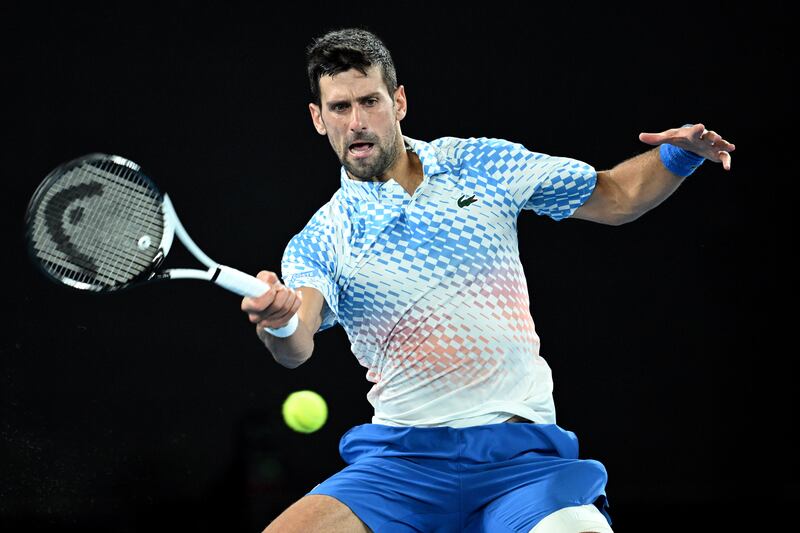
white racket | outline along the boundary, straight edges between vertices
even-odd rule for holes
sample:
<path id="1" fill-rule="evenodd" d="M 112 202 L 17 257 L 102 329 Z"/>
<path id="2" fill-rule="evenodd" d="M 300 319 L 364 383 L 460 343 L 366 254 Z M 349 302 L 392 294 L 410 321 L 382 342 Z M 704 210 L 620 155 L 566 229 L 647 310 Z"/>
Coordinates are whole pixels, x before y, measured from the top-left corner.
<path id="1" fill-rule="evenodd" d="M 181 223 L 168 196 L 160 192 L 152 180 L 142 173 L 139 165 L 116 155 L 90 154 L 61 165 L 47 175 L 32 197 L 26 213 L 27 238 L 30 255 L 50 279 L 76 289 L 98 292 L 109 292 L 151 281 L 169 279 L 197 279 L 209 281 L 242 296 L 259 296 L 271 288 L 268 284 L 248 274 L 213 261 L 192 240 Z M 163 262 L 171 248 L 175 235 L 199 262 L 207 266 L 206 270 L 180 268 L 162 269 Z M 289 323 L 280 330 L 289 335 L 298 326 L 295 314 Z"/>

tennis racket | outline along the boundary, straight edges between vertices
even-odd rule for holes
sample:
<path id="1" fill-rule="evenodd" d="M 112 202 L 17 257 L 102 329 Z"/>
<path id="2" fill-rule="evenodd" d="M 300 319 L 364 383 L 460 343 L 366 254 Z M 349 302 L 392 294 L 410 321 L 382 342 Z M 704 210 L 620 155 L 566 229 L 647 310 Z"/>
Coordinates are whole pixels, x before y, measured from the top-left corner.
<path id="1" fill-rule="evenodd" d="M 197 279 L 209 281 L 242 296 L 259 296 L 271 288 L 268 284 L 243 272 L 213 261 L 192 240 L 181 223 L 168 195 L 161 193 L 152 180 L 143 174 L 139 165 L 116 155 L 90 154 L 61 165 L 48 174 L 34 193 L 26 212 L 26 234 L 29 252 L 34 261 L 50 279 L 75 289 L 97 292 L 111 292 L 149 281 L 172 279 Z M 197 260 L 206 266 L 206 270 L 178 268 L 168 269 L 161 268 L 176 236 Z M 296 314 L 282 330 L 294 330 L 298 320 Z"/>

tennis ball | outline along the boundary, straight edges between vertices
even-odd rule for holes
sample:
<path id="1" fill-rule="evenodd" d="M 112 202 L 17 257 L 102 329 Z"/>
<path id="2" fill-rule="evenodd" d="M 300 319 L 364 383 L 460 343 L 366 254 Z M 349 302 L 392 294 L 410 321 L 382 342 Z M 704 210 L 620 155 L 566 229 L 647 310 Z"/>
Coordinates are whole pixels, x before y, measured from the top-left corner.
<path id="1" fill-rule="evenodd" d="M 326 401 L 316 392 L 309 390 L 302 390 L 291 393 L 284 402 L 282 408 L 282 414 L 287 425 L 292 429 L 298 432 L 305 433 L 311 433 L 316 431 L 324 425 L 327 419 L 328 411 Z"/>

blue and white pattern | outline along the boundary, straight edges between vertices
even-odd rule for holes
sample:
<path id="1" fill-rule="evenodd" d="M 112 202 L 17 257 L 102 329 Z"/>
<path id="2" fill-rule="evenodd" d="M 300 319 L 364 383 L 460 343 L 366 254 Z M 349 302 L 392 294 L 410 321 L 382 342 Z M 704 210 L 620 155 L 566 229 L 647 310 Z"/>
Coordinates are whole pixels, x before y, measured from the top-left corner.
<path id="1" fill-rule="evenodd" d="M 282 276 L 287 287 L 315 287 L 326 299 L 320 331 L 340 322 L 349 337 L 354 355 L 367 370 L 367 379 L 374 384 L 367 397 L 375 409 L 374 423 L 398 426 L 442 426 L 463 427 L 498 422 L 514 413 L 539 423 L 555 423 L 550 368 L 539 354 L 539 341 L 531 315 L 529 297 L 517 243 L 516 220 L 523 208 L 559 220 L 570 216 L 591 194 L 597 179 L 594 168 L 577 160 L 531 152 L 521 145 L 498 139 L 444 137 L 428 143 L 404 137 L 407 147 L 418 154 L 425 176 L 412 197 L 393 178 L 383 183 L 354 181 L 341 168 L 341 187 L 289 243 L 282 259 Z"/>

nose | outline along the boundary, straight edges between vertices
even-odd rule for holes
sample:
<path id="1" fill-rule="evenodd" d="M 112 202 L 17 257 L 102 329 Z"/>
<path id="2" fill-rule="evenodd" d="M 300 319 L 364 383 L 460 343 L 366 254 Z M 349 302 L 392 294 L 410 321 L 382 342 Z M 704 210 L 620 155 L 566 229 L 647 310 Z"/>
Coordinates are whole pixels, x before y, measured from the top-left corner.
<path id="1" fill-rule="evenodd" d="M 357 131 L 361 130 L 366 129 L 366 125 L 363 122 L 363 118 L 358 105 L 354 105 L 352 108 L 349 127 L 351 131 Z"/>

